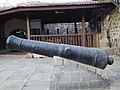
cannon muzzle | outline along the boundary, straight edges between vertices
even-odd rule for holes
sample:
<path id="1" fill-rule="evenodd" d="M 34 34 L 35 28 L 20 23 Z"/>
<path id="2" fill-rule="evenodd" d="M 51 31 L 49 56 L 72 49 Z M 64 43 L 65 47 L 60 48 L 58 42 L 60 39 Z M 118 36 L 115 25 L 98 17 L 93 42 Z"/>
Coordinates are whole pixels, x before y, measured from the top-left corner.
<path id="1" fill-rule="evenodd" d="M 50 43 L 46 42 L 30 40 L 18 38 L 18 37 L 12 35 L 10 36 L 9 36 L 6 42 L 7 49 L 12 50 L 20 50 L 27 51 L 33 53 L 44 55 L 49 57 L 58 56 L 69 59 L 85 64 L 89 65 L 102 69 L 104 69 L 107 65 L 108 63 L 109 65 L 113 64 L 114 61 L 112 57 L 109 56 L 107 52 L 103 49 L 97 48 L 90 48 L 78 46 L 71 45 L 59 44 Z"/>

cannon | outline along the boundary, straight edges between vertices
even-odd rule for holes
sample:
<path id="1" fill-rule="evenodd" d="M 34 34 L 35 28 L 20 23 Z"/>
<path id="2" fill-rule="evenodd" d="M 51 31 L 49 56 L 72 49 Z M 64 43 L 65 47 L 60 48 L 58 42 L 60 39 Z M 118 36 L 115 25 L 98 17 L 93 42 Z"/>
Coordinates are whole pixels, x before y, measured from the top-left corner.
<path id="1" fill-rule="evenodd" d="M 112 57 L 110 57 L 106 51 L 106 50 L 98 48 L 90 48 L 79 46 L 70 45 L 64 44 L 58 44 L 45 42 L 39 41 L 30 40 L 26 39 L 19 38 L 13 35 L 12 35 L 7 38 L 6 43 L 7 49 L 12 50 L 21 50 L 29 52 L 38 54 L 47 56 L 49 57 L 58 56 L 69 59 L 85 64 L 93 66 L 98 68 L 103 69 L 108 65 L 106 64 L 112 65 L 114 61 Z"/>

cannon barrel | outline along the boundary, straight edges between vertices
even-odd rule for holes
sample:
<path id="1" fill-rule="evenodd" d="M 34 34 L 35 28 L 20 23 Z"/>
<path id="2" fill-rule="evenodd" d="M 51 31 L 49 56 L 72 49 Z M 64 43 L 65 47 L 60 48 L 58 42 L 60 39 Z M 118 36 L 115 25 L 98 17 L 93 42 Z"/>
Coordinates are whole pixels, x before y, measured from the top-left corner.
<path id="1" fill-rule="evenodd" d="M 38 41 L 23 39 L 17 37 L 13 35 L 12 35 L 7 38 L 6 45 L 9 50 L 20 50 L 27 51 L 29 52 L 38 54 L 47 56 L 49 57 L 58 56 L 69 59 L 85 64 L 89 65 L 102 69 L 104 69 L 107 65 L 108 63 L 109 65 L 113 64 L 113 58 L 109 56 L 107 52 L 103 49 L 97 48 L 90 48 L 78 46 L 71 45 L 59 44 L 50 43 L 46 42 Z"/>

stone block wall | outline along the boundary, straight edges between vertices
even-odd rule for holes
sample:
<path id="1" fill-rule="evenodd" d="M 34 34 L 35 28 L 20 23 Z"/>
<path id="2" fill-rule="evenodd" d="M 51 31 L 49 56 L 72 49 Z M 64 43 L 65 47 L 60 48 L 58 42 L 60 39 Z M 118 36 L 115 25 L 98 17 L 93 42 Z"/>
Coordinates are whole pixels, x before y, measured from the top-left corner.
<path id="1" fill-rule="evenodd" d="M 102 23 L 102 30 L 100 38 L 100 47 L 103 48 L 107 48 L 108 52 L 113 55 L 116 55 L 120 56 L 120 13 L 118 9 L 112 13 L 108 16 L 106 17 Z M 108 28 L 110 32 L 110 37 L 112 45 L 111 49 L 110 47 L 109 49 L 109 42 L 107 38 L 107 32 Z"/>
<path id="2" fill-rule="evenodd" d="M 59 29 L 59 34 L 67 34 L 67 27 L 68 29 L 68 33 L 70 34 L 74 34 L 75 32 L 75 30 L 74 23 L 57 23 L 53 24 L 45 24 L 44 26 L 44 30 L 46 34 L 48 28 L 49 30 L 49 34 L 57 34 L 57 29 Z"/>
<path id="3" fill-rule="evenodd" d="M 107 75 L 102 75 L 104 74 L 104 70 L 99 69 L 88 65 L 83 64 L 60 57 L 56 56 L 54 56 L 53 65 L 53 74 L 51 78 L 50 90 L 108 90 L 109 84 L 108 85 Z"/>
<path id="4" fill-rule="evenodd" d="M 44 33 L 47 34 L 47 30 L 49 30 L 49 34 L 57 34 L 57 29 L 59 29 L 59 34 L 70 34 L 75 34 L 75 27 L 74 23 L 55 23 L 51 24 L 45 24 L 44 27 Z M 82 23 L 81 22 L 77 22 L 76 24 L 77 28 L 77 33 L 82 33 Z M 86 22 L 86 28 L 89 33 L 88 28 L 88 22 Z M 67 29 L 68 29 L 68 33 L 67 33 Z"/>

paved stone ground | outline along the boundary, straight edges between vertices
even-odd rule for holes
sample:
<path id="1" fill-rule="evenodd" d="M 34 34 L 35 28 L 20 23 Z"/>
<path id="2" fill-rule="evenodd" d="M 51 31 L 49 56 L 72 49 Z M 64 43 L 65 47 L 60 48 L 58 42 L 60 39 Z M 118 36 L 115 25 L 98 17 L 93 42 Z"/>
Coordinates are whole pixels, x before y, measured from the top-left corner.
<path id="1" fill-rule="evenodd" d="M 109 85 L 109 90 L 120 90 L 120 57 L 116 56 L 113 56 L 115 60 L 114 64 L 111 66 L 107 66 L 107 68 L 103 71 L 107 72 L 107 77 Z"/>
<path id="2" fill-rule="evenodd" d="M 108 66 L 104 71 L 100 71 L 95 69 L 86 68 L 83 64 L 83 66 L 79 64 L 74 64 L 60 65 L 56 65 L 54 64 L 54 60 L 55 59 L 46 57 L 44 58 L 34 58 L 36 59 L 30 58 L 26 58 L 23 54 L 22 56 L 16 55 L 0 55 L 0 90 L 119 90 L 120 86 L 120 62 L 119 57 L 115 57 L 116 61 L 115 62 L 112 66 Z M 105 73 L 105 75 L 101 76 L 102 74 L 100 73 Z"/>

